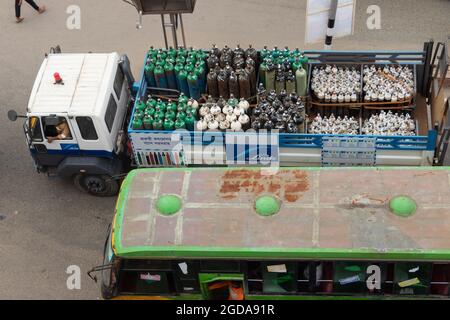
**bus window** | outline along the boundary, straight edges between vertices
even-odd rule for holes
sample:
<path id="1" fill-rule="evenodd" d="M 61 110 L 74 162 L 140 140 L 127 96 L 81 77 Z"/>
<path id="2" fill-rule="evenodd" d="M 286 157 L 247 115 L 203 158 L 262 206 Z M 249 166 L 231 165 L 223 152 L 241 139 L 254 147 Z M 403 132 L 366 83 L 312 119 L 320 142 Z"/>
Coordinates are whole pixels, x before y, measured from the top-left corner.
<path id="1" fill-rule="evenodd" d="M 322 264 L 319 262 L 298 262 L 298 292 L 313 292 L 317 291 L 320 284 L 319 282 L 322 278 Z M 314 278 L 316 280 L 309 280 Z"/>
<path id="2" fill-rule="evenodd" d="M 200 292 L 200 288 L 198 278 L 198 262 L 190 261 L 177 261 L 173 263 L 173 270 L 175 270 L 175 274 L 177 278 L 177 282 L 179 283 L 179 288 L 181 292 L 186 293 L 196 293 Z"/>
<path id="3" fill-rule="evenodd" d="M 437 295 L 444 295 L 448 296 L 450 292 L 449 293 L 450 271 L 450 264 L 434 264 L 433 267 L 431 283 L 430 290 L 430 294 Z"/>
<path id="4" fill-rule="evenodd" d="M 323 262 L 321 263 L 322 267 L 322 271 L 321 274 L 322 274 L 321 278 L 319 281 L 320 284 L 317 292 L 327 294 L 331 294 L 333 291 L 333 262 Z"/>
<path id="5" fill-rule="evenodd" d="M 125 270 L 121 272 L 119 287 L 119 292 L 122 294 L 161 294 L 161 295 L 174 293 L 175 291 L 173 276 L 170 272 L 144 271 L 133 271 Z"/>
<path id="6" fill-rule="evenodd" d="M 267 262 L 263 263 L 263 293 L 289 293 L 297 291 L 297 281 L 296 264 L 292 262 L 284 263 L 286 262 L 277 262 Z"/>
<path id="7" fill-rule="evenodd" d="M 395 264 L 394 279 L 394 293 L 404 295 L 402 294 L 409 295 L 407 294 L 416 295 L 425 295 L 429 293 L 429 289 L 431 274 L 431 263 L 399 262 Z"/>
<path id="8" fill-rule="evenodd" d="M 248 261 L 247 264 L 247 278 L 248 292 L 251 294 L 261 294 L 263 291 L 263 266 L 261 262 L 252 261 Z"/>
<path id="9" fill-rule="evenodd" d="M 334 274 L 333 278 L 334 284 L 334 292 L 345 293 L 362 293 L 366 291 L 366 277 L 367 263 L 363 262 L 343 261 L 341 262 L 335 262 L 334 267 Z"/>

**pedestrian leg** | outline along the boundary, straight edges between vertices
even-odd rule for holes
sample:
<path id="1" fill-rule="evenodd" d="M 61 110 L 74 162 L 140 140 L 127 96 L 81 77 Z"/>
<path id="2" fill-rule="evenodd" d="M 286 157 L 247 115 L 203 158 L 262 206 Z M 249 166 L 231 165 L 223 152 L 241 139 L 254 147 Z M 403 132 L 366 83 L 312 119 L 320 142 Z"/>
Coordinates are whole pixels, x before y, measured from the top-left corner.
<path id="1" fill-rule="evenodd" d="M 19 23 L 23 21 L 23 18 L 21 16 L 21 0 L 15 0 L 15 8 L 16 22 Z"/>

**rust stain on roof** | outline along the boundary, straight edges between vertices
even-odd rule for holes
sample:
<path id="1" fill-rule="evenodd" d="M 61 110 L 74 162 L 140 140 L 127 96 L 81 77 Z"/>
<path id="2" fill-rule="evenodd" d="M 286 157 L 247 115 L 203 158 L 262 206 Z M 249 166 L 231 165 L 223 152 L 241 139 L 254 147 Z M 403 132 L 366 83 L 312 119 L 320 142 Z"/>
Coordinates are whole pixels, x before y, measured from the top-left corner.
<path id="1" fill-rule="evenodd" d="M 309 189 L 309 183 L 307 174 L 305 171 L 297 170 L 280 170 L 276 175 L 262 175 L 259 170 L 252 170 L 240 169 L 238 170 L 231 170 L 224 173 L 221 179 L 220 192 L 220 196 L 224 199 L 228 199 L 237 198 L 240 192 L 249 193 L 257 196 L 264 193 L 268 193 L 273 194 L 288 202 L 294 202 L 301 198 L 304 192 Z"/>

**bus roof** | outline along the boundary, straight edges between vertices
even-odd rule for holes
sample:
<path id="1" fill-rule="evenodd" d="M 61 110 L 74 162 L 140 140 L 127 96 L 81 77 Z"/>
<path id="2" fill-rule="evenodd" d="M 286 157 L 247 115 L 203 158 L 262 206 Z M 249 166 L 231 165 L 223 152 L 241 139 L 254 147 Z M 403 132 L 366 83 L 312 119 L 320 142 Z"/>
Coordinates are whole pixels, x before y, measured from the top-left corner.
<path id="1" fill-rule="evenodd" d="M 258 168 L 203 168 L 143 169 L 132 171 L 123 182 L 117 205 L 113 234 L 113 247 L 117 256 L 143 258 L 174 258 L 311 259 L 416 260 L 450 260 L 450 167 L 418 168 L 379 168 L 283 168 L 269 176 Z M 162 195 L 177 195 L 182 201 L 181 210 L 170 216 L 162 215 L 155 206 Z M 262 216 L 256 212 L 255 201 L 263 196 L 277 199 L 281 205 L 278 212 L 270 216 Z M 391 200 L 398 196 L 399 203 L 393 205 Z M 401 211 L 415 206 L 411 212 Z"/>

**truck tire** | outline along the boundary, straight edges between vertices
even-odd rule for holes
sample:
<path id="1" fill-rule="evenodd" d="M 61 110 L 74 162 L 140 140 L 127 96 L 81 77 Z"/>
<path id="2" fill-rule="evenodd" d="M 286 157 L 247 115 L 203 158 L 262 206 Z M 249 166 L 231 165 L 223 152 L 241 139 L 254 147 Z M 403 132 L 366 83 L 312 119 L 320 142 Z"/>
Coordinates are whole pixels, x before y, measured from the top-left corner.
<path id="1" fill-rule="evenodd" d="M 73 180 L 76 187 L 83 192 L 96 196 L 104 197 L 113 196 L 117 194 L 119 190 L 119 182 L 106 175 L 80 174 L 75 175 Z"/>

